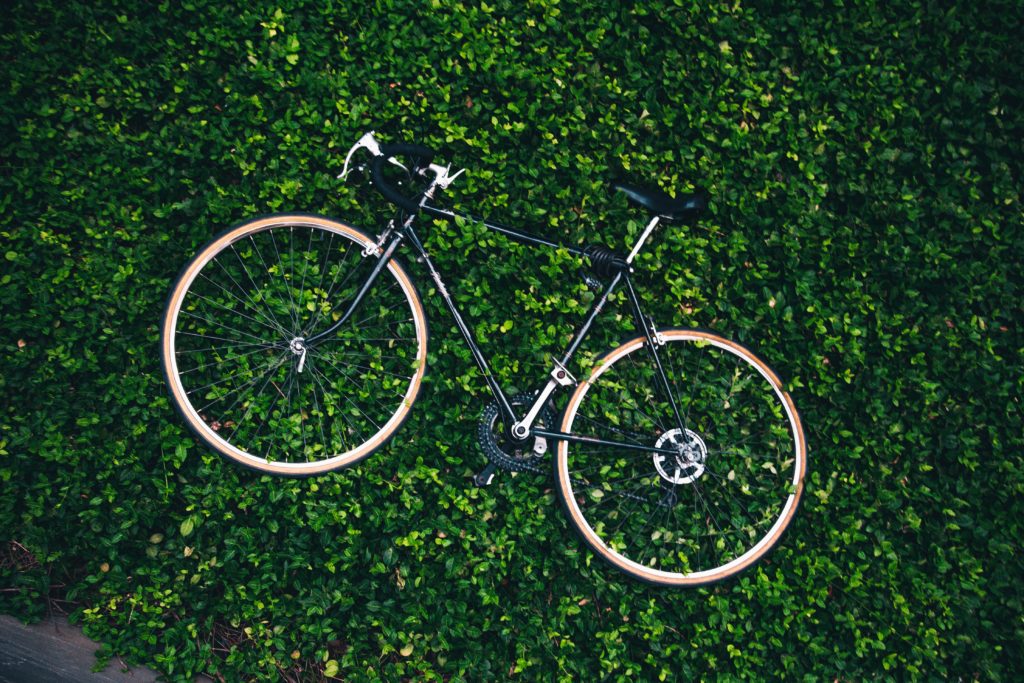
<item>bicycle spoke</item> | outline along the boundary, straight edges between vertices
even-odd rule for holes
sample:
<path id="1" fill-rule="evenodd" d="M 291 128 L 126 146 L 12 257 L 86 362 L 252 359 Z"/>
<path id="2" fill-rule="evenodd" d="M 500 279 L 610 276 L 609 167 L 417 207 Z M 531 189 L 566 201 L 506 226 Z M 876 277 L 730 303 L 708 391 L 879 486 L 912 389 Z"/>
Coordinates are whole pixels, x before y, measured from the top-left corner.
<path id="1" fill-rule="evenodd" d="M 357 383 L 352 380 L 352 377 L 343 369 L 339 367 L 335 364 L 328 358 L 324 358 L 331 367 L 336 371 L 343 375 L 347 380 L 354 385 Z M 386 409 L 383 403 L 374 399 L 378 406 Z M 398 395 L 405 395 L 403 394 L 395 394 Z"/>
<path id="2" fill-rule="evenodd" d="M 330 445 L 323 429 L 323 412 L 316 395 L 316 385 L 320 385 L 322 391 L 323 387 L 314 373 L 310 374 L 314 381 L 314 386 L 312 387 L 314 404 L 316 412 L 319 417 L 318 426 L 321 438 L 321 444 L 323 444 L 325 448 L 329 450 Z M 324 390 L 324 397 L 326 401 L 326 393 Z"/>
<path id="3" fill-rule="evenodd" d="M 353 250 L 353 244 L 349 244 L 342 262 L 335 271 L 331 285 L 324 296 L 324 300 L 328 302 L 332 302 L 338 275 L 348 263 L 348 259 Z M 312 332 L 323 315 L 322 307 L 318 306 L 316 317 L 309 327 L 309 331 Z M 351 268 L 339 286 L 343 290 L 348 281 L 356 272 L 359 268 Z M 333 305 L 328 308 L 328 319 L 335 309 Z"/>
<path id="4" fill-rule="evenodd" d="M 239 342 L 239 343 L 223 345 L 198 349 L 179 350 L 175 349 L 175 354 L 188 354 L 219 351 L 230 348 L 252 347 L 253 346 L 259 347 L 259 349 L 282 348 L 281 344 L 277 343 L 263 343 Z M 182 335 L 199 337 L 205 339 L 207 338 L 228 341 L 236 341 L 224 338 L 186 332 L 177 332 L 177 334 Z"/>
<path id="5" fill-rule="evenodd" d="M 262 252 L 259 248 L 255 240 L 253 235 L 249 235 L 249 241 L 254 251 L 262 264 L 264 272 L 266 272 L 268 279 L 273 280 L 273 275 L 270 268 L 262 255 Z M 293 335 L 285 329 L 283 325 L 280 326 L 286 337 L 292 337 Z M 273 237 L 272 231 L 268 231 L 271 235 Z M 270 311 L 272 315 L 274 311 Z M 276 315 L 274 318 L 276 323 Z M 286 284 L 286 290 L 287 288 L 287 282 Z"/>
<path id="6" fill-rule="evenodd" d="M 221 378 L 203 386 L 194 388 L 186 392 L 187 396 L 221 384 L 241 375 L 251 372 L 250 368 L 246 368 L 226 377 Z"/>
<path id="7" fill-rule="evenodd" d="M 312 243 L 313 231 L 310 229 L 307 244 L 306 252 L 303 253 L 303 273 L 299 288 L 300 296 L 304 294 L 305 290 L 305 283 L 309 267 L 307 255 L 311 249 Z"/>
<path id="8" fill-rule="evenodd" d="M 233 244 L 229 245 L 231 249 L 253 287 L 253 291 L 256 292 L 262 291 L 256 284 L 248 268 L 235 248 Z M 274 326 L 287 337 L 287 334 L 283 327 L 273 317 L 273 312 L 264 300 L 265 307 L 266 307 L 274 322 Z M 248 298 L 252 301 L 251 297 Z"/>
<path id="9" fill-rule="evenodd" d="M 320 272 L 320 276 L 317 285 L 313 290 L 314 294 L 319 292 L 323 292 L 323 285 L 325 276 L 329 268 L 328 268 L 335 236 L 333 231 L 329 231 L 329 242 L 327 247 L 324 251 L 322 261 L 318 261 L 318 265 Z M 310 321 L 308 327 L 303 329 L 303 336 L 308 336 L 314 331 L 321 314 L 321 307 L 318 300 L 314 299 L 318 303 L 315 306 L 315 315 Z M 323 235 L 321 232 L 320 240 L 321 246 L 323 243 Z"/>
<path id="10" fill-rule="evenodd" d="M 373 373 L 380 373 L 405 380 L 412 378 L 404 375 L 396 374 L 396 373 L 381 369 L 377 369 L 352 363 L 346 363 L 346 367 L 354 368 Z M 320 355 L 328 362 L 334 365 L 332 361 L 324 355 Z"/>
<path id="11" fill-rule="evenodd" d="M 237 361 L 241 359 L 266 350 L 272 347 L 260 347 L 255 349 L 247 351 L 243 353 L 231 356 L 225 360 L 219 361 L 218 365 L 222 365 L 233 361 Z M 193 373 L 201 369 L 207 369 L 211 366 L 202 364 L 188 370 L 179 371 L 179 375 L 184 375 Z"/>
<path id="12" fill-rule="evenodd" d="M 258 442 L 258 438 L 264 426 L 268 424 L 273 415 L 273 411 L 282 397 L 286 395 L 274 384 L 276 392 L 274 400 L 266 411 L 266 417 L 261 421 L 252 437 L 250 439 L 254 444 Z M 289 373 L 285 386 L 290 394 L 292 382 L 297 373 Z M 265 459 L 269 454 L 269 445 L 263 456 Z M 273 444 L 273 439 L 269 439 L 270 443 Z"/>
<path id="13" fill-rule="evenodd" d="M 256 405 L 256 400 L 250 400 L 249 405 L 242 417 L 237 422 L 237 424 L 244 424 L 252 410 Z M 267 383 L 272 379 L 273 375 L 272 373 L 263 384 L 260 391 L 257 392 L 257 397 L 262 395 L 263 391 L 266 387 Z M 293 377 L 296 373 L 290 371 L 289 377 Z M 272 404 L 271 409 L 278 399 L 275 397 L 274 401 Z"/>
<path id="14" fill-rule="evenodd" d="M 576 418 L 580 418 L 595 426 L 619 434 L 627 438 L 630 443 L 637 444 L 641 443 L 640 439 L 649 439 L 649 436 L 638 432 L 630 432 L 607 425 L 597 420 L 581 414 L 577 414 Z"/>
<path id="15" fill-rule="evenodd" d="M 610 486 L 614 484 L 620 485 L 624 483 L 645 477 L 650 478 L 657 476 L 654 472 L 646 472 L 631 477 L 610 481 L 603 481 L 595 484 L 591 484 L 583 487 L 574 489 L 578 492 L 582 492 L 591 489 L 600 488 L 602 489 L 606 486 Z M 622 493 L 612 493 L 612 496 L 619 495 Z"/>
<path id="16" fill-rule="evenodd" d="M 267 318 L 265 314 L 253 307 L 254 304 L 248 304 L 228 289 L 215 282 L 204 273 L 200 272 L 200 277 L 221 289 L 224 293 L 243 305 L 253 309 L 253 313 L 264 316 L 264 322 L 261 322 L 232 308 L 208 298 L 196 292 L 190 292 L 193 296 L 216 305 L 231 313 L 240 315 L 263 325 L 278 332 L 287 337 L 287 332 L 273 318 Z"/>
<path id="17" fill-rule="evenodd" d="M 633 488 L 631 492 L 627 495 L 623 495 L 623 499 L 631 501 L 631 504 L 626 513 L 621 515 L 620 519 L 617 525 L 613 528 L 609 534 L 609 538 L 613 538 L 631 518 L 633 512 L 644 499 L 634 494 L 646 486 L 643 482 L 641 484 Z M 613 513 L 618 512 L 621 508 L 607 514 L 606 518 L 610 517 Z M 621 506 L 621 499 L 617 501 Z M 603 503 L 603 498 L 598 504 Z"/>
<path id="18" fill-rule="evenodd" d="M 249 304 L 255 313 L 259 308 L 249 295 L 245 288 L 241 286 L 227 268 L 218 258 L 211 259 L 235 286 L 235 288 L 249 300 Z M 226 293 L 231 293 L 228 288 L 213 281 L 211 278 L 201 271 L 200 274 L 205 280 L 216 286 Z M 241 302 L 240 297 L 234 297 Z"/>
<path id="19" fill-rule="evenodd" d="M 232 394 L 257 383 L 263 376 L 271 374 L 279 368 L 287 359 L 287 353 L 281 355 L 277 363 L 270 366 L 260 375 L 254 378 L 245 384 L 223 395 L 216 398 L 211 402 L 202 408 L 198 409 L 197 412 L 201 413 L 214 404 Z M 237 402 L 237 397 L 235 402 L 225 413 L 229 412 Z"/>
<path id="20" fill-rule="evenodd" d="M 644 525 L 636 534 L 637 537 L 643 537 L 644 533 L 654 520 L 657 515 L 661 521 L 653 526 L 654 530 L 659 532 L 663 525 L 663 521 L 668 515 L 670 506 L 663 504 L 665 500 L 670 494 L 666 493 L 659 502 L 655 510 L 652 511 Z M 638 564 L 645 564 L 644 560 L 647 556 L 647 552 L 653 542 L 654 532 L 646 537 L 647 538 L 639 549 Z"/>
<path id="21" fill-rule="evenodd" d="M 224 329 L 256 340 L 261 343 L 267 343 L 267 341 L 254 334 L 228 326 L 222 323 L 218 323 L 186 310 L 182 310 L 181 314 L 197 320 L 205 322 L 215 328 Z M 233 339 L 230 341 L 243 341 L 240 339 Z"/>
<path id="22" fill-rule="evenodd" d="M 289 283 L 284 274 L 284 265 L 273 230 L 268 231 L 270 236 L 278 262 L 278 275 L 279 275 L 289 299 L 290 305 L 289 311 L 293 326 L 293 330 L 298 329 L 297 321 L 295 313 L 296 307 Z M 291 229 L 289 229 L 289 236 L 291 233 Z"/>
<path id="23" fill-rule="evenodd" d="M 364 438 L 362 431 L 357 428 L 344 413 L 344 411 L 340 411 L 339 414 L 344 421 L 358 434 L 361 439 Z M 375 430 L 379 430 L 380 426 L 374 422 L 371 418 L 360 412 L 359 414 L 372 424 Z M 329 380 L 318 370 L 314 368 L 313 372 L 319 375 L 321 379 L 329 384 Z M 348 397 L 343 397 L 346 402 L 354 407 L 358 412 L 358 409 Z"/>
<path id="24" fill-rule="evenodd" d="M 395 342 L 400 341 L 393 337 L 389 338 L 360 338 L 358 342 Z M 331 339 L 326 339 L 316 342 L 320 345 L 330 341 L 349 341 L 348 339 L 340 338 L 335 338 Z"/>

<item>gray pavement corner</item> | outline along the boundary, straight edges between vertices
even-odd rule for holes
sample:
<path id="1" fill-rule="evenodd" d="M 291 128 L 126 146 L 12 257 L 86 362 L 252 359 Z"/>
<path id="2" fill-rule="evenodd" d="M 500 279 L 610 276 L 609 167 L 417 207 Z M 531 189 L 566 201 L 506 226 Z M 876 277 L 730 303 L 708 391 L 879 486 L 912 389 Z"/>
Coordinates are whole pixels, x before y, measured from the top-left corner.
<path id="1" fill-rule="evenodd" d="M 28 625 L 9 615 L 0 615 L 0 683 L 52 683 L 56 681 L 99 683 L 148 683 L 158 680 L 158 673 L 138 666 L 125 671 L 122 664 L 114 658 L 101 673 L 91 671 L 96 662 L 95 655 L 100 645 L 86 637 L 80 628 L 69 624 L 66 619 L 59 617 Z"/>

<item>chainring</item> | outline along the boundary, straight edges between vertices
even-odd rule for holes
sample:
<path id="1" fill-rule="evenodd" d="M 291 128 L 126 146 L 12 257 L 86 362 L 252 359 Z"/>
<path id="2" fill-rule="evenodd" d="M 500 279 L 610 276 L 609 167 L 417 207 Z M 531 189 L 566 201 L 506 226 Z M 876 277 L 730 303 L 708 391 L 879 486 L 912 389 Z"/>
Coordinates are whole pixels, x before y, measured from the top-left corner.
<path id="1" fill-rule="evenodd" d="M 481 448 L 489 461 L 501 469 L 511 471 L 546 472 L 541 466 L 546 450 L 546 441 L 541 437 L 530 438 L 521 446 L 513 443 L 506 433 L 501 421 L 501 412 L 496 402 L 492 402 L 485 407 L 478 424 L 478 440 Z M 510 403 L 517 413 L 527 410 L 534 402 L 537 393 L 521 393 L 510 398 Z M 551 428 L 555 420 L 554 412 L 549 403 L 542 406 L 533 425 Z M 543 449 L 537 448 L 541 444 L 545 445 Z"/>

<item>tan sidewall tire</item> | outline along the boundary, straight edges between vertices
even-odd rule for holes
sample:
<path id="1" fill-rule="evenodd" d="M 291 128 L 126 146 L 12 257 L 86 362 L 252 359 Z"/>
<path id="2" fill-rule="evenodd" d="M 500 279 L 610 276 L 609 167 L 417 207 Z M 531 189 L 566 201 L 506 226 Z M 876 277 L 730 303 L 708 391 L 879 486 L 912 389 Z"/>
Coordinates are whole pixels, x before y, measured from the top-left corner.
<path id="1" fill-rule="evenodd" d="M 712 333 L 693 329 L 660 331 L 667 340 L 703 340 L 748 360 L 771 385 L 776 394 L 785 405 L 794 437 L 794 491 L 790 496 L 782 513 L 767 535 L 745 554 L 720 568 L 687 575 L 674 574 L 651 569 L 633 562 L 607 547 L 592 529 L 579 508 L 571 489 L 568 468 L 568 442 L 563 440 L 558 443 L 555 461 L 556 486 L 571 523 L 593 551 L 613 566 L 635 578 L 653 584 L 667 586 L 693 586 L 716 582 L 744 571 L 771 550 L 791 521 L 801 498 L 806 469 L 806 444 L 800 418 L 790 396 L 783 390 L 776 374 L 759 358 L 743 346 Z M 560 431 L 570 433 L 577 410 L 588 392 L 591 382 L 597 379 L 619 359 L 642 348 L 645 342 L 644 337 L 637 337 L 615 348 L 598 361 L 590 377 L 579 384 L 570 399 L 563 414 Z"/>
<path id="2" fill-rule="evenodd" d="M 355 228 L 325 217 L 299 214 L 285 214 L 265 217 L 242 223 L 217 236 L 201 250 L 184 268 L 171 291 L 162 320 L 161 351 L 164 373 L 173 403 L 192 431 L 205 443 L 226 458 L 262 472 L 285 476 L 306 476 L 320 474 L 352 465 L 367 457 L 388 441 L 407 418 L 418 395 L 426 368 L 427 336 L 426 315 L 416 288 L 402 266 L 392 258 L 386 269 L 397 279 L 410 305 L 415 322 L 419 347 L 417 357 L 418 365 L 400 408 L 372 438 L 350 451 L 324 460 L 306 463 L 270 462 L 244 452 L 227 442 L 199 418 L 187 397 L 178 375 L 174 347 L 174 329 L 182 300 L 196 276 L 209 261 L 229 245 L 249 235 L 279 226 L 308 226 L 332 231 L 366 247 L 375 244 L 373 239 Z"/>

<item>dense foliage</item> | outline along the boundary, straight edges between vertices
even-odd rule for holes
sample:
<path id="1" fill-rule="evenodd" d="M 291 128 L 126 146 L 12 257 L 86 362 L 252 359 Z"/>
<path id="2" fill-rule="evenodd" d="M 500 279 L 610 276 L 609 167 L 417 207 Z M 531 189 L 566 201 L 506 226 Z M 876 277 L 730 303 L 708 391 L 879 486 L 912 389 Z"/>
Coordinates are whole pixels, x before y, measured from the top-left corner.
<path id="1" fill-rule="evenodd" d="M 1020 3 L 718 4 L 671 2 L 359 2 L 286 0 L 74 3 L 43 0 L 9 4 L 0 23 L 0 317 L 0 609 L 29 619 L 63 607 L 113 654 L 184 680 L 201 671 L 231 680 L 334 676 L 344 679 L 613 679 L 926 677 L 1010 681 L 1023 662 L 1024 494 L 1021 165 L 1024 130 Z M 626 245 L 642 218 L 605 189 L 614 174 L 680 191 L 703 184 L 714 198 L 709 217 L 696 229 L 665 230 L 643 259 L 644 287 L 663 322 L 714 328 L 757 349 L 787 379 L 808 431 L 811 468 L 803 507 L 777 551 L 742 578 L 707 589 L 671 592 L 636 584 L 602 565 L 572 536 L 545 477 L 505 475 L 482 491 L 468 480 L 483 464 L 473 439 L 485 387 L 422 277 L 433 329 L 428 384 L 414 416 L 391 446 L 352 470 L 313 480 L 271 480 L 221 461 L 195 443 L 169 405 L 158 367 L 158 322 L 169 284 L 192 252 L 222 227 L 265 212 L 302 210 L 340 216 L 373 230 L 387 209 L 364 185 L 336 181 L 343 151 L 369 128 L 385 139 L 423 141 L 469 171 L 450 189 L 451 202 L 570 242 Z M 437 224 L 426 231 L 440 261 L 469 274 L 454 290 L 509 388 L 532 388 L 586 304 L 575 261 L 562 252 L 535 256 L 474 228 Z M 601 352 L 621 331 L 612 328 L 587 351 Z"/>

